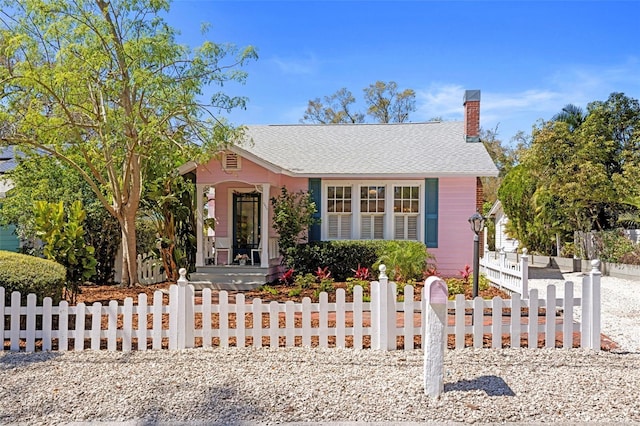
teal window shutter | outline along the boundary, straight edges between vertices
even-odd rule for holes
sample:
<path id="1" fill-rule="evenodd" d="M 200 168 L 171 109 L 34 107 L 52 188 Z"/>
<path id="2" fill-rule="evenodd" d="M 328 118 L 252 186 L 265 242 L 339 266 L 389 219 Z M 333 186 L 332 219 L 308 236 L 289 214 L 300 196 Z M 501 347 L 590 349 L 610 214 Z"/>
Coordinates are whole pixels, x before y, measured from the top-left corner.
<path id="1" fill-rule="evenodd" d="M 439 182 L 437 178 L 426 178 L 425 183 L 425 243 L 428 248 L 438 248 L 438 194 Z"/>
<path id="2" fill-rule="evenodd" d="M 308 184 L 309 192 L 313 201 L 315 202 L 316 208 L 316 212 L 313 217 L 318 221 L 321 217 L 321 210 L 322 212 L 321 203 L 322 194 L 321 189 L 321 178 L 310 178 Z M 321 241 L 321 227 L 319 223 L 318 223 L 311 226 L 309 230 L 309 241 Z"/>

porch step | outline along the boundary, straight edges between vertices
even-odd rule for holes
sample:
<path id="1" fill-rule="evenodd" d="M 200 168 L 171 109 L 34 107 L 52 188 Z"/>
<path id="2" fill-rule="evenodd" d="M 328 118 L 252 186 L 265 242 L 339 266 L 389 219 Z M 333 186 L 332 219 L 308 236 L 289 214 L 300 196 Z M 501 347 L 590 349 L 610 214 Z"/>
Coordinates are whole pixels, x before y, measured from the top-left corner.
<path id="1" fill-rule="evenodd" d="M 214 266 L 198 267 L 196 272 L 190 274 L 189 281 L 197 291 L 205 288 L 209 288 L 219 290 L 237 290 L 235 291 L 250 290 L 256 288 L 267 283 L 268 268 L 263 268 L 255 266 L 220 265 L 222 266 Z"/>

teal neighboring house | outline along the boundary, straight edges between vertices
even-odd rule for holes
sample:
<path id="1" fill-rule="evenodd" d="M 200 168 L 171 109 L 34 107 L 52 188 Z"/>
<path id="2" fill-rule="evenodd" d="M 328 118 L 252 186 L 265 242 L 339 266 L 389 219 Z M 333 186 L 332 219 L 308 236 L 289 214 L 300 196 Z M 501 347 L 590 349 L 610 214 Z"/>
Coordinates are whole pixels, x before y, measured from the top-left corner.
<path id="1" fill-rule="evenodd" d="M 14 147 L 0 147 L 0 205 L 7 191 L 12 188 L 11 182 L 4 178 L 5 173 L 14 168 L 16 164 Z M 11 224 L 10 226 L 4 227 L 0 226 L 0 250 L 13 251 L 17 251 L 21 245 L 15 231 L 15 227 Z"/>

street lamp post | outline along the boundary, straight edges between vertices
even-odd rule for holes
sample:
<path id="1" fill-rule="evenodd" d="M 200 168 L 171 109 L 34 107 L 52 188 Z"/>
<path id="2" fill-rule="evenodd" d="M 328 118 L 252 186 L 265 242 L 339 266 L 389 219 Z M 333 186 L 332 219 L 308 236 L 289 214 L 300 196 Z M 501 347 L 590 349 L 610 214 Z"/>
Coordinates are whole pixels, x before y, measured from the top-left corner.
<path id="1" fill-rule="evenodd" d="M 473 298 L 477 297 L 478 293 L 479 269 L 479 234 L 482 230 L 484 226 L 485 219 L 477 210 L 468 220 L 470 224 L 471 228 L 474 233 L 474 242 L 473 275 L 473 288 L 472 292 Z"/>

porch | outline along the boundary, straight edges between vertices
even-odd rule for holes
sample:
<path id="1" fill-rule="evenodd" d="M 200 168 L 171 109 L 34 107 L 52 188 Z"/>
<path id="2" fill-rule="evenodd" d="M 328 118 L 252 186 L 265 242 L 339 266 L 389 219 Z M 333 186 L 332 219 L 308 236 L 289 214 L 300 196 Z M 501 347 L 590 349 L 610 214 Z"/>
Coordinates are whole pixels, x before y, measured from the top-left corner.
<path id="1" fill-rule="evenodd" d="M 220 244 L 221 239 L 226 243 L 229 239 L 222 237 L 208 236 L 203 239 L 203 255 L 202 264 L 196 266 L 196 272 L 190 274 L 190 282 L 197 291 L 206 288 L 221 290 L 249 290 L 271 282 L 278 279 L 281 272 L 278 239 L 273 237 L 268 239 L 269 242 L 265 248 L 260 247 L 246 251 L 247 259 L 237 259 L 232 248 L 227 244 Z M 219 241 L 216 246 L 216 237 Z"/>

